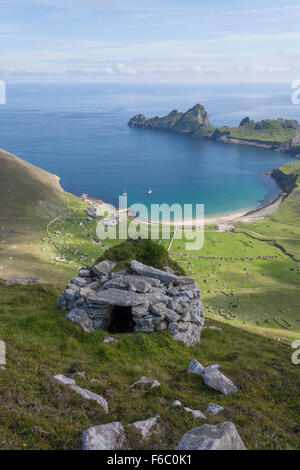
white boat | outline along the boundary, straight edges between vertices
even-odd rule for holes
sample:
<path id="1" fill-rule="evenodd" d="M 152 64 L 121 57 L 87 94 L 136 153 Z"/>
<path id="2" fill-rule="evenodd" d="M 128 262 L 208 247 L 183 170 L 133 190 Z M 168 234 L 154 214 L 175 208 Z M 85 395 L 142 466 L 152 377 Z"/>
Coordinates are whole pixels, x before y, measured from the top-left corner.
<path id="1" fill-rule="evenodd" d="M 148 195 L 151 195 L 152 194 L 152 190 L 150 188 L 148 191 Z"/>
<path id="2" fill-rule="evenodd" d="M 127 196 L 127 192 L 123 192 L 122 196 L 123 194 L 123 196 Z"/>

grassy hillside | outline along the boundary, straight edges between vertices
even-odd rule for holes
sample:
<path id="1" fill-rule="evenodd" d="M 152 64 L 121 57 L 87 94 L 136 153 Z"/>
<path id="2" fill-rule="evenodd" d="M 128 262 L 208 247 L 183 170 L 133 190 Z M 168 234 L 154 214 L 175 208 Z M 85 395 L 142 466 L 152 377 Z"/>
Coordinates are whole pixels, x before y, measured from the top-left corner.
<path id="1" fill-rule="evenodd" d="M 60 186 L 58 177 L 32 165 L 0 149 L 0 277 L 5 279 L 12 276 L 37 277 L 42 280 L 59 284 L 65 283 L 73 271 L 68 265 L 54 267 L 51 263 L 59 255 L 47 238 L 46 228 L 49 222 L 61 214 L 66 214 L 69 206 L 82 204 L 80 200 L 71 195 L 66 194 Z"/>
<path id="2" fill-rule="evenodd" d="M 63 191 L 59 183 L 59 178 L 54 175 L 34 166 L 7 152 L 0 150 L 0 208 L 2 227 L 2 232 L 15 234 L 18 229 L 22 233 L 27 230 L 29 225 L 31 230 L 38 231 L 41 220 L 48 220 L 52 218 L 61 211 L 64 205 L 63 195 Z"/>
<path id="3" fill-rule="evenodd" d="M 219 133 L 226 135 L 231 138 L 245 140 L 262 141 L 260 142 L 282 143 L 291 140 L 296 134 L 296 129 L 292 126 L 291 121 L 277 120 L 264 120 L 257 123 L 251 121 L 239 127 L 223 127 L 218 129 Z"/>
<path id="4" fill-rule="evenodd" d="M 91 334 L 84 333 L 81 329 L 64 319 L 64 313 L 55 306 L 58 290 L 50 286 L 8 287 L 0 283 L 1 306 L 0 313 L 0 338 L 7 343 L 7 361 L 6 370 L 0 370 L 0 396 L 1 410 L 0 449 L 79 449 L 82 431 L 91 426 L 120 420 L 124 425 L 160 414 L 161 434 L 145 442 L 136 434 L 131 434 L 127 448 L 136 449 L 174 449 L 183 433 L 204 423 L 181 409 L 174 409 L 170 404 L 178 398 L 184 406 L 205 411 L 208 403 L 212 402 L 224 406 L 225 410 L 215 417 L 208 417 L 207 422 L 213 424 L 228 421 L 233 421 L 247 448 L 252 449 L 299 449 L 299 402 L 300 373 L 299 366 L 291 364 L 291 347 L 209 319 L 206 323 L 222 327 L 222 331 L 203 330 L 202 343 L 190 349 L 182 343 L 176 342 L 167 332 L 160 332 L 149 335 L 141 333 L 118 334 L 119 344 L 103 344 L 104 331 L 98 330 Z M 188 362 L 195 357 L 204 365 L 219 363 L 226 374 L 233 379 L 240 390 L 237 394 L 225 396 L 206 387 L 199 376 L 187 373 Z M 53 374 L 63 373 L 76 379 L 77 384 L 103 396 L 108 400 L 110 414 L 104 415 L 97 404 L 86 401 L 70 390 L 54 381 Z M 159 380 L 162 386 L 147 392 L 130 390 L 130 384 L 143 375 Z M 73 374 L 77 371 L 86 371 L 86 378 Z"/>

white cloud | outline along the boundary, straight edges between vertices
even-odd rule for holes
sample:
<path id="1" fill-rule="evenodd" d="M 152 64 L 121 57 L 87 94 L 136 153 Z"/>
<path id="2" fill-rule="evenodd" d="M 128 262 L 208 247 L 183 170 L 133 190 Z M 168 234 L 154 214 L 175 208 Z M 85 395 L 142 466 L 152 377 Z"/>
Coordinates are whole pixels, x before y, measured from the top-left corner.
<path id="1" fill-rule="evenodd" d="M 144 19 L 152 16 L 152 13 L 137 13 L 136 16 L 138 18 Z"/>
<path id="2" fill-rule="evenodd" d="M 117 64 L 116 68 L 118 72 L 124 75 L 137 75 L 139 72 L 135 68 L 126 66 L 125 65 L 120 63 L 121 64 Z"/>
<path id="3" fill-rule="evenodd" d="M 202 68 L 198 66 L 194 66 L 192 67 L 191 67 L 190 71 L 193 72 L 198 73 L 202 73 L 204 72 Z"/>
<path id="4" fill-rule="evenodd" d="M 105 67 L 104 69 L 104 73 L 108 75 L 114 75 L 115 73 L 113 68 L 111 67 Z"/>
<path id="5" fill-rule="evenodd" d="M 277 33 L 272 33 L 238 34 L 232 34 L 225 37 L 226 41 L 239 42 L 261 42 L 262 44 L 265 42 L 292 42 L 300 40 L 300 32 L 279 32 Z"/>
<path id="6" fill-rule="evenodd" d="M 272 73 L 290 73 L 292 69 L 288 66 L 281 65 L 263 64 L 249 64 L 251 65 L 242 66 L 238 66 L 231 71 L 234 71 L 240 73 Z"/>

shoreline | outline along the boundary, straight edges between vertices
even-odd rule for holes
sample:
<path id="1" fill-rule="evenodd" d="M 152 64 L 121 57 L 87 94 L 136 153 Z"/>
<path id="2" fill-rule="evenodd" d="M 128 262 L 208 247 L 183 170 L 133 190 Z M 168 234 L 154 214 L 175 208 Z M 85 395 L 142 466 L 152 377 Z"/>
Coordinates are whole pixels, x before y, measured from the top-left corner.
<path id="1" fill-rule="evenodd" d="M 214 224 L 223 224 L 224 226 L 218 228 L 222 231 L 230 228 L 230 224 L 237 222 L 247 223 L 256 220 L 260 220 L 277 211 L 286 193 L 281 190 L 275 198 L 263 205 L 253 209 L 246 209 L 243 211 L 226 214 L 204 217 L 204 226 Z M 140 217 L 132 217 L 128 216 L 128 218 L 150 225 L 173 226 L 178 227 L 183 226 L 186 228 L 190 227 L 193 228 L 202 223 L 202 220 L 196 219 L 189 220 L 182 224 L 176 224 L 176 221 L 168 223 L 150 221 Z M 109 211 L 118 215 L 120 210 L 111 204 L 99 199 L 87 196 L 89 194 L 84 194 L 80 197 L 88 202 L 102 205 Z"/>

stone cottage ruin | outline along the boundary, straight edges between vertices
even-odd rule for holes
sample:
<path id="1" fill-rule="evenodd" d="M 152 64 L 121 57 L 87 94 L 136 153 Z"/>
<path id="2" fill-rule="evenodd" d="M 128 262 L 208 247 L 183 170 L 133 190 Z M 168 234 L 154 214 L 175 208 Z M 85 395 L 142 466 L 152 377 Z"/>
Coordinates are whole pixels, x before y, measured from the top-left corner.
<path id="1" fill-rule="evenodd" d="M 102 261 L 90 269 L 81 268 L 77 277 L 72 279 L 65 290 L 59 297 L 57 303 L 60 308 L 68 311 L 66 318 L 71 321 L 78 324 L 87 332 L 91 332 L 97 327 L 113 333 L 136 331 L 151 333 L 155 331 L 167 330 L 173 335 L 174 339 L 182 341 L 189 346 L 199 342 L 204 322 L 200 290 L 193 278 L 175 275 L 173 271 L 168 267 L 161 270 L 143 264 L 137 261 L 132 261 L 130 266 L 131 272 L 124 271 L 112 272 L 115 267 L 115 263 L 108 261 Z"/>

